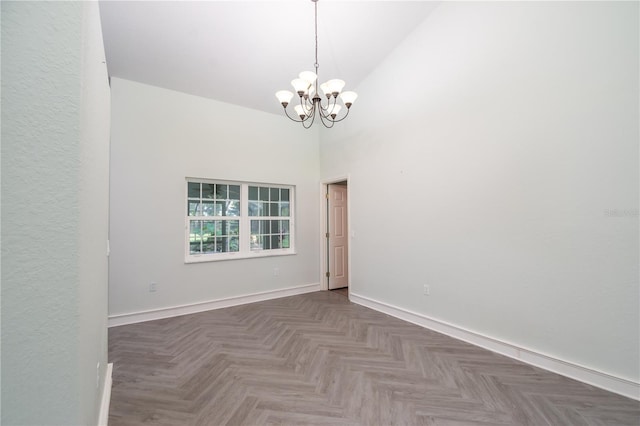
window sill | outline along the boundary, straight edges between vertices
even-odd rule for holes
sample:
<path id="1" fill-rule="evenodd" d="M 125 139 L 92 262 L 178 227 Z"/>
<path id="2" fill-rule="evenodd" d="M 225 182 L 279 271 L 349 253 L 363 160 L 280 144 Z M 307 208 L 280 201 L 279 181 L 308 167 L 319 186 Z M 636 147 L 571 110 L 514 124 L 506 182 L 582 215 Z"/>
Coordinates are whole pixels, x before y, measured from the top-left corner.
<path id="1" fill-rule="evenodd" d="M 246 259 L 283 256 L 297 255 L 296 250 L 269 250 L 257 251 L 258 250 L 248 253 L 250 254 L 236 252 L 234 253 L 210 254 L 187 256 L 184 261 L 185 264 L 212 262 L 216 262 L 232 260 Z"/>

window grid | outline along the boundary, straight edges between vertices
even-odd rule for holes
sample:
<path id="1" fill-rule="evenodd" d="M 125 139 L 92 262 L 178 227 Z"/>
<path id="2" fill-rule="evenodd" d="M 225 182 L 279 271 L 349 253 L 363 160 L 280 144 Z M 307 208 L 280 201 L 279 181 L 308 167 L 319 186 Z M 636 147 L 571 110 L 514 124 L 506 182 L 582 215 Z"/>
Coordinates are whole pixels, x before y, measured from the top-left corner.
<path id="1" fill-rule="evenodd" d="M 271 187 L 265 186 L 249 186 L 248 191 L 249 215 L 251 218 L 251 223 L 250 246 L 251 250 L 269 250 L 286 249 L 290 248 L 291 243 L 290 236 L 290 190 L 286 188 Z M 274 216 L 280 218 L 279 220 L 273 220 Z"/>
<path id="2" fill-rule="evenodd" d="M 239 236 L 240 221 L 239 220 L 241 204 L 240 199 L 240 185 L 233 185 L 217 183 L 199 182 L 187 182 L 187 214 L 189 218 L 189 255 L 229 252 L 236 252 L 240 251 Z M 234 217 L 234 219 L 222 219 L 222 217 Z M 212 217 L 221 218 L 216 220 Z"/>
<path id="3" fill-rule="evenodd" d="M 293 205 L 294 187 L 290 186 L 253 183 L 231 182 L 187 178 L 186 187 L 186 238 L 185 259 L 186 263 L 229 259 L 279 255 L 295 253 L 293 241 Z"/>

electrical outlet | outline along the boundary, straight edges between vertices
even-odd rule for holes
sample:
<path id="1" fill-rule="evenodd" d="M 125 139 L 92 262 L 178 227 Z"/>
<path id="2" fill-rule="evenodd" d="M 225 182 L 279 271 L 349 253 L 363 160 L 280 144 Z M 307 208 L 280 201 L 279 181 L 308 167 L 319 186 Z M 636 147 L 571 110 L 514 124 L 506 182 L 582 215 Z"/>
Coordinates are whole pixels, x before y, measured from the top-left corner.
<path id="1" fill-rule="evenodd" d="M 157 290 L 157 283 L 155 282 L 151 282 L 149 286 L 149 292 L 156 292 Z"/>
<path id="2" fill-rule="evenodd" d="M 424 295 L 430 295 L 430 286 L 428 285 L 424 285 L 423 291 Z"/>

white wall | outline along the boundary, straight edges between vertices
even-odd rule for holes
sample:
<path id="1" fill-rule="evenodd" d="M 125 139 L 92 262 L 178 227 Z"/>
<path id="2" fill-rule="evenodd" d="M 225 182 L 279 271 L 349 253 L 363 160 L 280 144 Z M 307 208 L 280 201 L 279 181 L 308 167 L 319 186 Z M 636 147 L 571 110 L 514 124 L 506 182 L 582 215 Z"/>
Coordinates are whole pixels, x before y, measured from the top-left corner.
<path id="1" fill-rule="evenodd" d="M 360 96 L 348 121 L 321 136 L 321 178 L 350 174 L 350 209 L 352 229 L 352 289 L 354 293 L 631 381 L 639 382 L 639 330 L 638 109 L 638 3 L 591 2 L 579 3 L 530 2 L 469 3 L 443 2 L 357 89 Z M 431 296 L 423 296 L 423 284 L 430 284 Z"/>
<path id="2" fill-rule="evenodd" d="M 97 2 L 8 2 L 2 1 L 2 395 L 2 424 L 15 425 L 96 424 L 106 365 L 106 313 L 107 261 L 105 248 L 107 236 L 109 93 Z"/>
<path id="3" fill-rule="evenodd" d="M 82 424 L 97 424 L 96 416 L 102 399 L 102 392 L 96 392 L 96 365 L 100 379 L 98 387 L 102 391 L 106 381 L 108 334 L 107 330 L 108 298 L 108 263 L 106 243 L 109 230 L 109 156 L 110 134 L 110 93 L 98 2 L 83 2 L 81 84 L 81 103 L 78 183 L 78 274 L 79 290 L 78 307 L 79 361 L 77 367 L 82 373 L 79 378 L 80 416 Z"/>
<path id="4" fill-rule="evenodd" d="M 318 234 L 319 208 L 319 161 L 317 132 L 295 125 L 283 117 L 112 77 L 112 117 L 110 233 L 111 249 L 110 266 L 109 315 L 126 314 L 217 300 L 319 282 Z M 184 264 L 185 179 L 191 177 L 287 184 L 296 185 L 296 255 L 190 264 Z M 148 288 L 152 281 L 157 283 L 157 291 L 152 293 Z M 274 277 L 272 270 L 279 267 L 279 276 Z"/>

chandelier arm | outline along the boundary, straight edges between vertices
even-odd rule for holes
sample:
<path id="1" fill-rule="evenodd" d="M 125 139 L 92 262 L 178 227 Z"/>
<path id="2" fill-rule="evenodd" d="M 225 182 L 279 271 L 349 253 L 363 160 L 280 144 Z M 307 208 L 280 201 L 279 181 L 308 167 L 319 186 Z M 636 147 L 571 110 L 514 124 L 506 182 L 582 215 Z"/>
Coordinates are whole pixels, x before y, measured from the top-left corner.
<path id="1" fill-rule="evenodd" d="M 323 125 L 327 128 L 332 128 L 334 125 L 335 123 L 336 122 L 328 117 L 324 117 L 321 115 L 320 114 L 320 118 Z M 329 123 L 331 124 L 327 124 L 327 122 Z"/>
<path id="2" fill-rule="evenodd" d="M 307 120 L 299 120 L 291 117 L 288 113 L 287 109 L 285 108 L 284 107 L 284 111 L 287 117 L 291 120 L 295 122 L 301 123 L 305 121 Z"/>
<path id="3" fill-rule="evenodd" d="M 308 98 L 305 98 L 301 96 L 299 99 L 300 99 L 300 105 L 305 112 L 306 116 L 306 118 L 300 120 L 294 119 L 290 117 L 285 108 L 285 112 L 289 118 L 296 122 L 307 122 L 313 113 L 315 113 L 314 108 L 315 110 L 315 105 L 310 102 L 309 102 Z"/>
<path id="4" fill-rule="evenodd" d="M 327 106 L 325 107 L 324 108 L 321 104 L 321 110 L 322 112 L 326 112 L 325 117 L 329 117 L 334 108 L 337 103 L 337 99 L 333 97 L 333 104 L 331 100 L 330 99 L 327 103 Z"/>
<path id="5" fill-rule="evenodd" d="M 301 98 L 301 106 L 305 109 L 312 109 L 313 107 L 314 106 L 312 101 L 308 101 L 310 100 L 307 98 Z"/>
<path id="6" fill-rule="evenodd" d="M 342 121 L 349 115 L 350 109 L 351 108 L 347 108 L 347 112 L 346 113 L 342 118 L 338 119 L 330 120 L 335 123 L 338 122 Z"/>
<path id="7" fill-rule="evenodd" d="M 308 118 L 304 120 L 303 119 L 302 124 L 305 129 L 309 129 L 313 124 L 315 120 L 316 115 L 315 113 L 315 109 L 311 111 L 312 115 L 306 117 Z M 309 118 L 311 118 L 311 120 L 309 124 L 305 126 L 305 122 L 308 122 Z"/>

